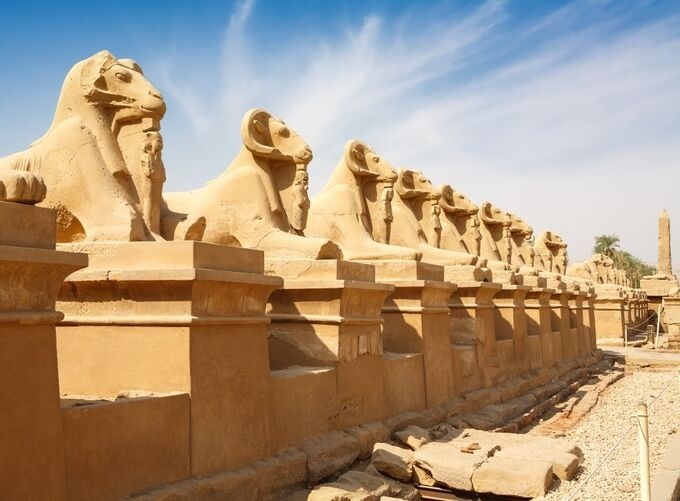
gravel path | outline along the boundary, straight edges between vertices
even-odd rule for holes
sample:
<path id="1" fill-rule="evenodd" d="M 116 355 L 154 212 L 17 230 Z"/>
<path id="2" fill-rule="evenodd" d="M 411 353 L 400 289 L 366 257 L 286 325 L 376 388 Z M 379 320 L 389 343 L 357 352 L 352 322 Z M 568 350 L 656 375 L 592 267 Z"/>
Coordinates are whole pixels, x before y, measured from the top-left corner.
<path id="1" fill-rule="evenodd" d="M 618 440 L 634 421 L 628 418 L 635 413 L 638 403 L 644 401 L 649 405 L 653 398 L 662 395 L 649 407 L 650 457 L 652 481 L 656 470 L 666 451 L 669 440 L 674 434 L 680 432 L 680 389 L 676 368 L 660 371 L 647 371 L 641 370 L 628 374 L 603 392 L 594 408 L 573 428 L 565 432 L 565 437 L 577 443 L 583 451 L 585 458 L 580 475 L 573 481 L 554 484 L 553 489 L 546 497 L 537 499 L 566 501 L 569 497 Z M 608 459 L 573 499 L 578 500 L 614 500 L 619 501 L 639 499 L 638 432 L 634 426 Z"/>

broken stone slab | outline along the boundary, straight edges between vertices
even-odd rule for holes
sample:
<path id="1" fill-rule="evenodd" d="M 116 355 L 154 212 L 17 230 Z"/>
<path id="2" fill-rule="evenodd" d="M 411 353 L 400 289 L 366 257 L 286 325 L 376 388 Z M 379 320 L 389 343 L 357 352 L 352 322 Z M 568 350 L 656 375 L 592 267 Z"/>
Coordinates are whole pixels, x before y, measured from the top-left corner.
<path id="1" fill-rule="evenodd" d="M 504 446 L 494 456 L 499 457 L 523 460 L 527 459 L 545 461 L 552 465 L 554 474 L 562 480 L 572 480 L 576 474 L 580 461 L 579 457 L 574 454 L 551 448 L 536 447 L 534 443 L 530 442 L 528 444 Z"/>
<path id="2" fill-rule="evenodd" d="M 307 456 L 307 478 L 308 484 L 313 484 L 351 465 L 359 456 L 361 449 L 360 442 L 353 436 L 345 432 L 335 431 L 326 434 L 309 437 L 302 442 L 301 449 Z"/>
<path id="3" fill-rule="evenodd" d="M 403 430 L 399 431 L 394 434 L 397 439 L 403 444 L 414 450 L 420 449 L 424 445 L 431 441 L 431 437 L 430 432 L 427 430 L 418 426 L 412 425 Z"/>
<path id="4" fill-rule="evenodd" d="M 551 464 L 546 461 L 527 459 L 519 460 L 515 458 L 500 457 L 494 456 L 486 460 L 475 470 L 471 476 L 472 489 L 478 493 L 488 493 L 503 496 L 514 496 L 528 498 L 533 498 L 545 495 L 552 484 L 553 469 Z"/>
<path id="5" fill-rule="evenodd" d="M 536 435 L 495 432 L 490 432 L 469 428 L 458 430 L 459 435 L 456 438 L 463 436 L 475 441 L 491 440 L 497 443 L 501 448 L 520 445 L 525 445 L 529 448 L 538 449 L 548 449 L 570 453 L 580 458 L 583 458 L 583 453 L 576 443 L 565 439 L 545 437 Z"/>
<path id="6" fill-rule="evenodd" d="M 412 484 L 398 481 L 383 475 L 371 464 L 366 468 L 365 472 L 378 477 L 387 483 L 390 487 L 390 495 L 402 500 L 411 501 L 420 501 L 421 497 L 419 492 Z"/>
<path id="7" fill-rule="evenodd" d="M 360 459 L 366 459 L 370 457 L 372 453 L 374 444 L 378 442 L 387 442 L 390 438 L 390 431 L 381 421 L 374 421 L 376 422 L 365 423 L 346 430 L 351 435 L 359 441 L 360 445 Z"/>
<path id="8" fill-rule="evenodd" d="M 467 453 L 461 452 L 461 442 L 457 440 L 445 442 L 431 442 L 415 452 L 413 458 L 414 464 L 420 470 L 424 470 L 435 481 L 450 488 L 471 491 L 473 487 L 472 482 L 472 476 L 475 470 L 497 450 L 497 445 L 480 444 L 480 448 Z M 415 474 L 420 476 L 420 471 Z"/>
<path id="9" fill-rule="evenodd" d="M 349 471 L 341 476 L 334 482 L 318 486 L 312 490 L 307 499 L 309 501 L 379 501 L 381 497 L 390 495 L 390 488 L 387 483 L 378 477 L 364 472 L 356 471 Z"/>
<path id="10" fill-rule="evenodd" d="M 415 485 L 426 486 L 435 486 L 437 482 L 435 480 L 428 471 L 420 467 L 414 463 L 413 468 L 413 472 L 412 481 Z"/>
<path id="11" fill-rule="evenodd" d="M 373 449 L 373 453 L 371 459 L 371 463 L 378 471 L 391 478 L 402 481 L 409 481 L 412 475 L 413 453 L 411 450 L 393 445 L 382 443 L 376 443 Z"/>

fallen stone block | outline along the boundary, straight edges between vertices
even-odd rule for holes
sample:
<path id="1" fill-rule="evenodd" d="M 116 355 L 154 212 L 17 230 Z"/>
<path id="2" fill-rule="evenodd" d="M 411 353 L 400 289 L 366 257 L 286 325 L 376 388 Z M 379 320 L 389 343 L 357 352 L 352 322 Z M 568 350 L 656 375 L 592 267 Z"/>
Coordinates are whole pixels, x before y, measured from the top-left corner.
<path id="1" fill-rule="evenodd" d="M 390 490 L 389 485 L 378 477 L 364 472 L 354 471 L 349 471 L 341 476 L 334 482 L 318 486 L 312 490 L 308 497 L 308 501 L 379 501 L 381 497 L 390 495 Z"/>
<path id="2" fill-rule="evenodd" d="M 415 485 L 428 486 L 435 486 L 436 482 L 432 476 L 431 476 L 430 472 L 420 467 L 416 463 L 413 466 L 413 472 L 412 481 Z"/>
<path id="3" fill-rule="evenodd" d="M 431 439 L 430 432 L 423 428 L 413 425 L 411 425 L 405 429 L 397 432 L 394 435 L 400 442 L 414 450 L 420 449 L 424 445 L 428 443 Z"/>
<path id="4" fill-rule="evenodd" d="M 559 478 L 563 480 L 570 480 L 574 478 L 578 469 L 580 462 L 579 457 L 573 454 L 556 449 L 540 447 L 536 447 L 533 443 L 529 443 L 520 445 L 514 445 L 503 447 L 493 456 L 523 460 L 538 460 L 547 462 L 551 464 L 553 468 L 553 473 Z"/>
<path id="5" fill-rule="evenodd" d="M 390 495 L 402 500 L 411 501 L 420 501 L 421 497 L 417 489 L 410 483 L 401 482 L 383 475 L 371 464 L 366 468 L 365 472 L 369 474 L 377 476 L 387 483 L 390 488 Z"/>
<path id="6" fill-rule="evenodd" d="M 371 459 L 371 463 L 377 470 L 385 475 L 398 480 L 405 481 L 409 481 L 412 475 L 413 452 L 408 449 L 384 443 L 375 443 Z"/>
<path id="7" fill-rule="evenodd" d="M 308 484 L 313 484 L 351 465 L 359 456 L 361 448 L 359 440 L 345 432 L 336 431 L 325 434 L 306 438 L 301 444 L 301 448 L 307 456 L 307 478 Z"/>
<path id="8" fill-rule="evenodd" d="M 360 459 L 366 459 L 371 456 L 374 444 L 378 442 L 387 442 L 390 438 L 390 431 L 381 421 L 376 421 L 356 426 L 345 431 L 351 435 L 359 441 L 360 445 Z"/>
<path id="9" fill-rule="evenodd" d="M 413 460 L 415 466 L 426 471 L 428 475 L 436 481 L 450 488 L 472 491 L 472 475 L 477 468 L 495 452 L 496 447 L 486 447 L 481 443 L 479 449 L 473 450 L 469 453 L 460 452 L 460 448 L 470 444 L 463 444 L 458 439 L 446 442 L 433 442 L 426 445 L 414 453 Z"/>
<path id="10" fill-rule="evenodd" d="M 488 493 L 503 496 L 514 496 L 528 498 L 533 498 L 545 495 L 552 483 L 553 470 L 551 464 L 545 461 L 524 459 L 507 458 L 492 456 L 485 461 L 472 473 L 472 489 L 478 493 Z"/>

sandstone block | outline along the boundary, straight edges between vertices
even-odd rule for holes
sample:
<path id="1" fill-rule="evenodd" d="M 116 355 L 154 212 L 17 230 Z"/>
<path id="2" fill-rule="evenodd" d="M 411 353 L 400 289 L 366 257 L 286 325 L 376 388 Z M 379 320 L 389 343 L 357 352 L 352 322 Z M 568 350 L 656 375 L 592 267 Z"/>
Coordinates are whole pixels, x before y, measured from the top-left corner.
<path id="1" fill-rule="evenodd" d="M 391 433 L 402 430 L 411 425 L 426 426 L 425 420 L 426 421 L 420 413 L 412 412 L 408 412 L 396 415 L 389 418 L 383 422 L 390 431 Z"/>
<path id="2" fill-rule="evenodd" d="M 255 499 L 257 495 L 258 484 L 255 470 L 251 468 L 244 468 L 242 469 L 217 475 L 204 479 L 199 480 L 196 489 L 192 492 L 191 501 L 211 501 L 221 499 L 241 498 L 244 499 Z"/>
<path id="3" fill-rule="evenodd" d="M 429 431 L 420 427 L 412 425 L 405 429 L 397 432 L 394 434 L 399 441 L 413 450 L 419 449 L 431 440 L 431 436 Z"/>
<path id="4" fill-rule="evenodd" d="M 349 434 L 344 432 L 338 431 L 307 438 L 303 442 L 301 446 L 303 451 L 307 456 L 307 479 L 308 483 L 313 484 L 346 467 L 352 464 L 359 456 L 361 448 L 360 443 L 356 438 Z"/>
<path id="5" fill-rule="evenodd" d="M 466 453 L 461 452 L 461 443 L 457 441 L 449 442 L 433 442 L 426 445 L 414 453 L 414 465 L 423 470 L 437 482 L 445 485 L 451 488 L 472 491 L 472 476 L 475 470 L 495 451 L 496 447 L 489 447 L 482 445 L 479 449 Z"/>
<path id="6" fill-rule="evenodd" d="M 511 458 L 521 460 L 540 460 L 550 463 L 553 467 L 553 471 L 556 476 L 563 480 L 569 480 L 573 479 L 578 469 L 580 461 L 578 456 L 570 453 L 551 448 L 538 447 L 530 441 L 527 444 L 504 447 L 493 457 Z"/>
<path id="7" fill-rule="evenodd" d="M 366 468 L 365 472 L 380 478 L 388 484 L 390 488 L 390 495 L 398 498 L 399 499 L 410 501 L 420 501 L 421 497 L 418 491 L 410 482 L 406 483 L 398 481 L 383 475 L 371 464 Z"/>
<path id="8" fill-rule="evenodd" d="M 378 442 L 385 442 L 389 440 L 390 436 L 390 431 L 381 421 L 376 421 L 356 426 L 347 430 L 346 431 L 360 442 L 360 459 L 365 459 L 371 456 L 374 444 Z"/>
<path id="9" fill-rule="evenodd" d="M 447 423 L 442 423 L 434 427 L 429 430 L 431 440 L 439 440 L 444 438 L 455 433 L 456 429 L 455 427 Z"/>
<path id="10" fill-rule="evenodd" d="M 471 476 L 472 486 L 476 493 L 489 493 L 504 496 L 514 496 L 528 498 L 533 498 L 545 495 L 552 483 L 552 465 L 546 461 L 527 459 L 504 458 L 495 456 L 488 459 L 475 470 Z"/>
<path id="11" fill-rule="evenodd" d="M 349 471 L 338 478 L 337 481 L 319 486 L 312 490 L 308 497 L 308 501 L 379 501 L 382 496 L 388 496 L 390 493 L 389 485 L 384 481 L 378 477 L 364 472 L 354 471 Z"/>
<path id="12" fill-rule="evenodd" d="M 305 483 L 307 478 L 307 456 L 299 449 L 290 447 L 271 457 L 256 462 L 252 464 L 252 468 L 255 470 L 259 489 L 259 500 L 266 501 L 280 498 L 281 496 L 291 492 Z"/>
<path id="13" fill-rule="evenodd" d="M 388 444 L 382 443 L 377 443 L 374 447 L 371 459 L 371 463 L 377 470 L 386 475 L 397 480 L 407 481 L 411 478 L 412 474 L 413 454 L 411 450 Z"/>

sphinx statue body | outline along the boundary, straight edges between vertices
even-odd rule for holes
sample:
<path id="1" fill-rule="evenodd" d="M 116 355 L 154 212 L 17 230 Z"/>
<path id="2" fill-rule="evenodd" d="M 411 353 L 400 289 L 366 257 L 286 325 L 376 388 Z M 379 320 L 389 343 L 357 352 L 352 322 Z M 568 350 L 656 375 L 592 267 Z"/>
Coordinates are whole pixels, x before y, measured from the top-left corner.
<path id="1" fill-rule="evenodd" d="M 512 246 L 510 229 L 511 223 L 509 215 L 489 202 L 483 202 L 480 207 L 478 216 L 479 220 L 479 228 L 481 236 L 480 251 L 481 256 L 487 259 L 487 265 L 490 269 L 500 271 L 509 270 L 518 271 L 518 267 L 512 265 Z"/>
<path id="2" fill-rule="evenodd" d="M 395 195 L 393 205 L 394 221 L 392 225 L 391 243 L 398 245 L 415 249 L 422 253 L 424 261 L 441 265 L 477 265 L 479 257 L 467 252 L 442 248 L 442 242 L 447 242 L 450 237 L 445 231 L 445 226 L 442 222 L 442 212 L 440 204 L 441 194 L 422 173 L 408 169 L 401 169 L 398 173 L 398 178 L 395 184 Z"/>
<path id="3" fill-rule="evenodd" d="M 545 274 L 556 276 L 565 275 L 567 270 L 567 244 L 556 234 L 551 231 L 545 231 L 538 236 L 535 246 L 536 254 L 541 257 L 542 270 Z"/>
<path id="4" fill-rule="evenodd" d="M 441 223 L 442 227 L 440 248 L 480 256 L 481 236 L 478 217 L 479 207 L 463 194 L 455 190 L 449 185 L 442 185 L 439 189 L 441 196 L 439 203 L 441 210 Z M 483 265 L 486 260 L 480 257 L 478 263 Z"/>
<path id="5" fill-rule="evenodd" d="M 510 228 L 511 264 L 519 268 L 520 273 L 524 275 L 533 275 L 537 274 L 536 263 L 536 252 L 532 243 L 533 229 L 522 219 L 515 214 L 511 213 L 507 213 L 510 223 Z"/>
<path id="6" fill-rule="evenodd" d="M 366 144 L 357 140 L 349 140 L 346 145 L 343 154 L 326 185 L 314 199 L 310 209 L 307 233 L 314 236 L 326 238 L 336 243 L 341 247 L 344 259 L 353 260 L 391 260 L 395 259 L 418 260 L 422 255 L 415 249 L 390 245 L 392 238 L 394 183 L 397 178 L 397 173 L 389 163 L 377 154 Z"/>
<path id="7" fill-rule="evenodd" d="M 208 215 L 203 241 L 229 245 L 240 245 L 265 251 L 268 258 L 285 259 L 337 259 L 343 256 L 338 246 L 328 239 L 306 236 L 309 201 L 307 193 L 307 166 L 312 158 L 312 151 L 299 135 L 283 122 L 262 109 L 253 109 L 245 113 L 241 127 L 242 146 L 237 156 L 222 174 L 201 188 L 189 192 L 169 193 L 165 194 L 166 210 L 181 213 Z"/>
<path id="8" fill-rule="evenodd" d="M 132 59 L 118 59 L 106 50 L 77 63 L 68 73 L 61 90 L 52 124 L 48 131 L 28 149 L 0 159 L 0 170 L 26 171 L 41 177 L 49 188 L 41 204 L 57 210 L 57 238 L 59 242 L 86 240 L 131 241 L 160 239 L 160 208 L 162 204 L 161 192 L 165 176 L 161 158 L 162 140 L 159 132 L 166 105 L 161 95 L 145 77 L 140 66 Z M 193 238 L 200 238 L 200 229 L 203 222 L 200 217 L 192 222 Z"/>
<path id="9" fill-rule="evenodd" d="M 19 170 L 33 173 L 42 177 L 49 189 L 44 198 L 43 205 L 57 209 L 58 241 L 65 242 L 77 240 L 153 240 L 153 223 L 149 227 L 142 213 L 142 204 L 133 177 L 138 168 L 139 152 L 134 159 L 126 158 L 124 150 L 141 150 L 130 145 L 136 141 L 140 142 L 142 134 L 148 131 L 158 132 L 165 109 L 165 103 L 159 92 L 148 82 L 138 64 L 130 59 L 116 59 L 110 52 L 102 51 L 76 64 L 67 74 L 62 87 L 52 125 L 43 137 L 34 142 L 29 149 L 0 159 L 0 170 Z M 160 206 L 160 193 L 156 189 L 153 201 L 145 200 L 146 204 Z M 127 135 L 125 145 L 120 140 Z"/>

